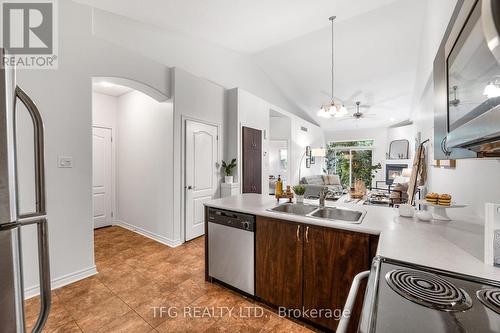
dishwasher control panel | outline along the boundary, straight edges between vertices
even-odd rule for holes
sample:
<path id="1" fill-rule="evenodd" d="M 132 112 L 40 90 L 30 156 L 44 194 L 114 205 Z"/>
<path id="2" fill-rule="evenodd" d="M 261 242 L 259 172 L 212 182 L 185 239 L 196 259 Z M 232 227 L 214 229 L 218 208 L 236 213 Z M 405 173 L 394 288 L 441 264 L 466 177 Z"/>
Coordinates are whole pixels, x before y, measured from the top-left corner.
<path id="1" fill-rule="evenodd" d="M 255 222 L 256 218 L 252 215 L 235 212 L 213 208 L 209 208 L 208 217 L 208 221 L 210 222 L 227 226 L 252 232 L 254 232 L 255 228 Z"/>

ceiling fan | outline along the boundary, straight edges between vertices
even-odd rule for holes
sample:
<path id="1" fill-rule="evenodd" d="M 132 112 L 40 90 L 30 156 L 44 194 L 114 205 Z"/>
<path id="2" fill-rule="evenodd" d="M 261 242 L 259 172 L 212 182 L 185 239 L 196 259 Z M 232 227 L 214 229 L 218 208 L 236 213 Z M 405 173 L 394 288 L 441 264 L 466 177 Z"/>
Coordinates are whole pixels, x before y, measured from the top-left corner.
<path id="1" fill-rule="evenodd" d="M 405 93 L 400 93 L 381 99 L 375 100 L 372 93 L 362 91 L 358 89 L 352 95 L 345 99 L 335 96 L 335 100 L 336 99 L 343 101 L 345 105 L 352 105 L 351 107 L 347 107 L 347 109 L 356 109 L 355 101 L 357 97 L 363 97 L 368 103 L 360 106 L 361 108 L 380 107 L 393 110 L 395 106 L 386 105 L 389 103 L 400 98 L 405 96 Z M 321 94 L 329 96 L 328 92 L 321 90 Z"/>
<path id="2" fill-rule="evenodd" d="M 370 108 L 370 106 L 361 105 L 361 102 L 357 101 L 355 106 L 356 110 L 351 116 L 352 117 L 348 117 L 340 119 L 339 121 L 352 120 L 359 120 L 369 118 L 374 118 L 376 117 L 375 114 L 364 114 L 366 113 L 360 111 L 360 108 Z"/>

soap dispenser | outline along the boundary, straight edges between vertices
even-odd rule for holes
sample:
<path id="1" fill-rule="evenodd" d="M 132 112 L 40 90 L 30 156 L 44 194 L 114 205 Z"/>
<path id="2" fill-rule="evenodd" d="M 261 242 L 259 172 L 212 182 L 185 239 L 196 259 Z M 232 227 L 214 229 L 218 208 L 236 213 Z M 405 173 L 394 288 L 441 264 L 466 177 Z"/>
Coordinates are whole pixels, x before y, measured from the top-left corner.
<path id="1" fill-rule="evenodd" d="M 275 195 L 278 197 L 282 195 L 283 191 L 283 184 L 280 175 L 278 175 L 278 179 L 276 183 Z"/>

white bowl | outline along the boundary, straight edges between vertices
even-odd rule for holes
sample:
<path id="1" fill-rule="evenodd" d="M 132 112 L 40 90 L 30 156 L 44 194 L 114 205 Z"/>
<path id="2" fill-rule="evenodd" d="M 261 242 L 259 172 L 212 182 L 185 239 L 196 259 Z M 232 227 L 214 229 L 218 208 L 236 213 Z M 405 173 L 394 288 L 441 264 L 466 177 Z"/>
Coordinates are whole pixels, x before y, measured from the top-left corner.
<path id="1" fill-rule="evenodd" d="M 400 205 L 398 210 L 401 217 L 409 217 L 407 218 L 413 217 L 415 212 L 415 208 L 411 205 L 407 204 L 403 204 L 401 205 Z"/>

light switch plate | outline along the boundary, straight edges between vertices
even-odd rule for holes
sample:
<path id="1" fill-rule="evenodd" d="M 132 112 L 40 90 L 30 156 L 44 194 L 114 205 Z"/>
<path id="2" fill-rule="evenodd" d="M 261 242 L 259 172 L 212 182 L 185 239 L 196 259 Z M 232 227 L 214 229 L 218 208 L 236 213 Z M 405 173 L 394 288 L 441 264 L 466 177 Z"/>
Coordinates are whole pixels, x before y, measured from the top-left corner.
<path id="1" fill-rule="evenodd" d="M 73 159 L 72 157 L 64 156 L 59 156 L 58 159 L 58 168 L 73 168 Z"/>

